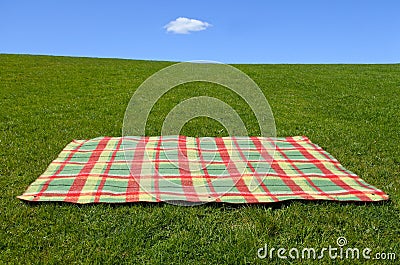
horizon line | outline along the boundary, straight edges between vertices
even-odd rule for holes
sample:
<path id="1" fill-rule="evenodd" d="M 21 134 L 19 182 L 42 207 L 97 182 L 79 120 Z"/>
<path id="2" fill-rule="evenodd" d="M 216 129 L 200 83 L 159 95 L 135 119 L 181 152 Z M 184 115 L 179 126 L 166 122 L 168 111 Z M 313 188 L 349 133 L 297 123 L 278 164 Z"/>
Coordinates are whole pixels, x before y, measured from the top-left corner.
<path id="1" fill-rule="evenodd" d="M 77 58 L 100 59 L 105 59 L 128 60 L 144 61 L 159 62 L 166 62 L 175 63 L 197 61 L 212 61 L 225 64 L 229 64 L 242 65 L 242 64 L 249 65 L 275 64 L 290 65 L 317 65 L 321 64 L 330 65 L 349 65 L 353 64 L 364 65 L 380 65 L 389 64 L 391 65 L 400 64 L 400 62 L 338 62 L 278 62 L 221 62 L 217 60 L 213 59 L 198 59 L 184 60 L 162 59 L 141 58 L 123 57 L 111 57 L 105 56 L 105 57 L 86 55 L 55 54 L 30 53 L 8 53 L 0 52 L 0 55 L 19 55 L 38 56 L 61 57 Z"/>

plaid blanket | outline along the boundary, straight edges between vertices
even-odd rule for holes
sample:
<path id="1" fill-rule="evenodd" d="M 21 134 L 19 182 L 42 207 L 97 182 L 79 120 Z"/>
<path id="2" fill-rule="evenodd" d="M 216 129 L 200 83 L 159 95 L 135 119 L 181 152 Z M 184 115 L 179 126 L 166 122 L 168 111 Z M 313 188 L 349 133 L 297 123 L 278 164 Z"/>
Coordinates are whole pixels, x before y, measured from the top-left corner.
<path id="1" fill-rule="evenodd" d="M 293 199 L 314 200 L 359 201 L 373 201 L 388 200 L 388 195 L 367 183 L 341 165 L 335 158 L 304 136 L 280 138 L 246 137 L 198 138 L 179 136 L 157 136 L 155 137 L 102 137 L 89 140 L 75 140 L 68 144 L 42 175 L 28 187 L 24 194 L 17 197 L 23 200 L 36 202 L 47 201 L 59 201 L 83 204 L 92 203 L 158 202 L 163 201 L 249 203 L 267 203 Z"/>

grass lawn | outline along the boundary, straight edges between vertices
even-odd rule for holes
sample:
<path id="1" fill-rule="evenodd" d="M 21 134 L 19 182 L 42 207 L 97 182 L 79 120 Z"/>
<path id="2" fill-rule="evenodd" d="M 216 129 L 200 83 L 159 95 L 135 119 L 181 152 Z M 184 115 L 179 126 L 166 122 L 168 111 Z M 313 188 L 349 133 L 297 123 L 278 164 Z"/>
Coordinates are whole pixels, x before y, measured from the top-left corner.
<path id="1" fill-rule="evenodd" d="M 167 204 L 95 205 L 80 206 L 60 203 L 27 204 L 16 199 L 45 169 L 71 139 L 86 139 L 102 136 L 120 136 L 125 109 L 136 88 L 148 77 L 171 63 L 127 60 L 14 55 L 0 55 L 0 263 L 122 263 L 201 263 L 222 264 L 282 262 L 279 258 L 259 260 L 257 250 L 263 246 L 301 249 L 305 247 L 318 249 L 336 245 L 336 239 L 341 236 L 348 240 L 346 247 L 370 248 L 373 252 L 396 253 L 397 262 L 400 257 L 400 65 L 236 65 L 257 83 L 265 94 L 274 113 L 278 136 L 305 135 L 336 157 L 345 166 L 368 182 L 389 194 L 391 200 L 383 203 L 363 204 L 293 201 L 279 204 L 251 205 L 208 204 L 196 207 L 179 207 Z M 150 135 L 160 135 L 163 119 L 172 108 L 181 101 L 194 96 L 204 95 L 221 99 L 237 110 L 252 135 L 260 133 L 255 118 L 243 100 L 225 88 L 204 83 L 191 83 L 176 87 L 165 95 L 153 108 L 146 131 Z M 224 128 L 216 122 L 207 118 L 197 118 L 186 124 L 180 133 L 189 136 L 217 136 L 226 135 Z M 348 264 L 349 260 L 332 260 L 326 255 L 322 262 Z M 365 259 L 351 261 L 361 264 Z M 314 263 L 306 258 L 305 263 Z M 370 263 L 381 263 L 372 259 Z"/>

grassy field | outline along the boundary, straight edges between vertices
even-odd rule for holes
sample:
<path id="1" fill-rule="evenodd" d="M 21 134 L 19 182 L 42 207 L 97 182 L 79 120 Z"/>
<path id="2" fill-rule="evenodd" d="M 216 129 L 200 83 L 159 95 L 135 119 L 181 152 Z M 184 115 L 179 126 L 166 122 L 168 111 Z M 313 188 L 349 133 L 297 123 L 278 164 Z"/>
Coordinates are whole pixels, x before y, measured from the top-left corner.
<path id="1" fill-rule="evenodd" d="M 277 248 L 321 248 L 336 245 L 336 239 L 341 236 L 348 240 L 348 247 L 371 248 L 373 252 L 396 253 L 397 262 L 400 258 L 400 65 L 236 65 L 239 69 L 248 74 L 263 90 L 274 112 L 278 136 L 305 135 L 336 157 L 346 167 L 390 195 L 391 200 L 383 203 L 363 204 L 295 201 L 271 205 L 244 205 L 240 206 L 211 204 L 195 207 L 179 207 L 167 204 L 96 205 L 46 204 L 29 205 L 16 199 L 45 169 L 71 139 L 86 139 L 102 136 L 120 136 L 125 109 L 134 91 L 147 77 L 171 63 L 144 61 L 16 55 L 0 55 L 0 263 L 120 263 L 124 262 L 160 264 L 177 263 L 225 264 L 283 262 L 279 258 L 259 260 L 257 250 L 265 245 Z M 160 135 L 162 122 L 169 110 L 182 100 L 199 95 L 213 96 L 223 100 L 237 110 L 253 136 L 259 132 L 256 121 L 248 106 L 233 93 L 222 87 L 201 83 L 192 83 L 174 88 L 159 101 L 152 111 L 147 129 L 148 135 Z M 218 136 L 227 134 L 221 125 L 207 118 L 199 118 L 191 121 L 183 128 L 181 134 L 192 136 Z M 348 264 L 349 260 L 330 260 L 327 255 L 322 262 Z M 354 263 L 366 262 L 362 258 Z M 369 263 L 382 263 L 372 259 Z M 314 260 L 302 260 L 312 264 Z"/>

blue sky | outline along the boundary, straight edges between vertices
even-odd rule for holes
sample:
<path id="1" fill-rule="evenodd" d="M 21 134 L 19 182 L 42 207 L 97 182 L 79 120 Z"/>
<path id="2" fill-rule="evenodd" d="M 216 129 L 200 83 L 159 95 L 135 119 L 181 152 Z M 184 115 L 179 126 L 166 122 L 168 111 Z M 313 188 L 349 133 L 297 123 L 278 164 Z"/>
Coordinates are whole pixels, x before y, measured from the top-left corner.
<path id="1" fill-rule="evenodd" d="M 0 2 L 0 53 L 36 54 L 164 60 L 182 61 L 195 60 L 211 60 L 227 63 L 400 63 L 400 1 L 337 0 L 333 1 L 321 0 L 283 1 L 255 0 L 243 1 L 239 0 L 165 1 L 83 1 L 67 0 L 31 1 L 9 0 Z M 180 17 L 199 20 L 203 25 L 203 30 L 180 34 L 167 31 L 166 25 Z"/>

